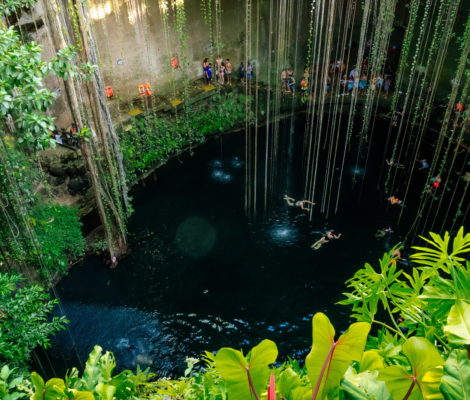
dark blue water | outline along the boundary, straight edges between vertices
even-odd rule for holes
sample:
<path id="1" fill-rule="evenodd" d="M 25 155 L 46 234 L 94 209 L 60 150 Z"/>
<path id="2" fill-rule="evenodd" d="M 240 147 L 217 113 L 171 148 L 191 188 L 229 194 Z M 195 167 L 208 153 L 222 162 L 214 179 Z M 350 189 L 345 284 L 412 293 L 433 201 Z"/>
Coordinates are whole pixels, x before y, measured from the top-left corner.
<path id="1" fill-rule="evenodd" d="M 215 138 L 194 151 L 174 159 L 157 171 L 157 178 L 134 191 L 134 212 L 129 228 L 132 253 L 113 270 L 107 269 L 101 257 L 91 257 L 73 269 L 57 288 L 61 303 L 60 311 L 71 320 L 68 331 L 59 333 L 52 349 L 40 358 L 46 370 L 59 373 L 84 361 L 95 343 L 114 352 L 120 367 L 151 366 L 162 375 L 180 371 L 186 356 L 196 357 L 204 350 L 216 350 L 223 346 L 248 349 L 264 338 L 274 339 L 280 350 L 280 357 L 304 358 L 311 343 L 311 316 L 318 311 L 326 312 L 340 332 L 350 323 L 348 307 L 335 305 L 345 288 L 344 283 L 365 262 L 375 262 L 385 249 L 384 242 L 373 237 L 376 230 L 390 224 L 395 217 L 395 210 L 386 212 L 384 197 L 376 188 L 378 171 L 384 160 L 370 160 L 370 184 L 352 186 L 354 161 L 346 161 L 344 192 L 338 214 L 326 220 L 315 207 L 312 222 L 303 211 L 287 206 L 282 198 L 288 186 L 291 197 L 298 198 L 302 192 L 302 153 L 304 121 L 301 115 L 293 126 L 288 119 L 281 124 L 281 143 L 291 143 L 291 151 L 285 150 L 280 155 L 278 181 L 270 199 L 270 212 L 255 219 L 244 216 L 244 133 L 234 133 Z M 310 247 L 327 227 L 343 234 L 341 239 L 328 243 L 315 252 Z"/>

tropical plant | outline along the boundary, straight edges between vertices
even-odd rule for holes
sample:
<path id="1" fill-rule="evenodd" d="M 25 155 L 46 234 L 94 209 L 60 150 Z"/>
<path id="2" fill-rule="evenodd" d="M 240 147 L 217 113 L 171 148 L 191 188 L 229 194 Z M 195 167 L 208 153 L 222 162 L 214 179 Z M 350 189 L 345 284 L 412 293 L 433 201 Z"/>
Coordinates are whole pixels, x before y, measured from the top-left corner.
<path id="1" fill-rule="evenodd" d="M 41 47 L 35 43 L 23 43 L 14 28 L 3 29 L 0 25 L 0 74 L 1 78 L 0 93 L 0 134 L 8 133 L 13 135 L 20 146 L 29 150 L 42 149 L 55 145 L 55 140 L 50 136 L 50 131 L 54 129 L 54 119 L 48 116 L 45 112 L 54 102 L 56 95 L 49 90 L 43 87 L 43 81 L 46 76 L 53 74 L 66 78 L 89 72 L 91 67 L 88 63 L 78 66 L 73 62 L 76 54 L 72 47 L 61 49 L 55 58 L 48 62 L 41 61 Z"/>
<path id="2" fill-rule="evenodd" d="M 253 347 L 246 357 L 240 351 L 229 348 L 223 348 L 219 350 L 215 358 L 215 369 L 220 373 L 226 384 L 229 396 L 233 398 L 246 399 L 252 398 L 258 400 L 260 399 L 262 390 L 266 388 L 267 381 L 270 374 L 269 365 L 275 362 L 278 354 L 278 351 L 275 343 L 269 340 L 264 340 L 254 347 Z"/>
<path id="3" fill-rule="evenodd" d="M 33 189 L 37 187 L 40 181 L 36 168 L 34 152 L 55 145 L 55 141 L 51 136 L 51 132 L 54 128 L 54 119 L 46 112 L 56 99 L 56 95 L 44 87 L 44 79 L 52 74 L 65 78 L 78 75 L 86 77 L 93 68 L 90 64 L 75 65 L 75 50 L 70 47 L 63 48 L 48 63 L 42 60 L 40 46 L 33 42 L 25 44 L 13 27 L 7 29 L 0 27 L 0 181 L 0 198 L 2 205 L 2 212 L 0 216 L 0 261 L 14 268 L 21 264 L 50 267 L 54 263 L 54 268 L 63 272 L 67 263 L 63 258 L 70 248 L 61 251 L 53 247 L 64 242 L 56 238 L 55 243 L 47 242 L 48 238 L 53 239 L 51 224 L 32 226 L 35 219 L 35 213 L 44 211 L 44 207 L 39 205 Z M 17 0 L 9 0 L 2 3 L 0 11 L 7 14 L 21 7 L 31 5 L 33 1 Z M 62 253 L 57 261 L 51 261 L 51 250 L 56 255 Z M 77 233 L 78 220 L 72 233 Z M 40 241 L 36 231 L 43 234 Z M 57 218 L 66 214 L 58 212 Z M 78 250 L 82 243 L 77 240 Z M 45 271 L 41 271 L 46 275 L 52 275 Z M 54 224 L 54 228 L 58 228 L 58 224 Z M 47 229 L 49 234 L 44 234 Z"/>
<path id="4" fill-rule="evenodd" d="M 127 174 L 130 180 L 134 180 L 154 167 L 165 162 L 172 156 L 195 144 L 204 142 L 209 135 L 226 131 L 245 121 L 245 96 L 232 92 L 224 95 L 215 95 L 206 103 L 195 107 L 182 118 L 172 119 L 150 114 L 143 117 L 137 117 L 132 120 L 130 129 L 121 133 L 121 143 Z"/>
<path id="5" fill-rule="evenodd" d="M 85 243 L 81 230 L 81 223 L 78 217 L 78 211 L 74 208 L 48 203 L 39 203 L 32 211 L 29 222 L 36 234 L 38 242 L 38 250 L 41 254 L 42 267 L 40 271 L 42 275 L 50 280 L 53 274 L 60 273 L 65 273 L 68 267 L 68 261 L 75 259 L 84 253 Z"/>
<path id="6" fill-rule="evenodd" d="M 8 16 L 13 13 L 17 10 L 24 7 L 31 7 L 35 2 L 36 4 L 36 0 L 4 0 L 0 5 L 0 15 L 3 15 Z"/>
<path id="7" fill-rule="evenodd" d="M 113 354 L 109 352 L 104 353 L 101 347 L 95 346 L 86 363 L 84 371 L 81 377 L 76 367 L 72 369 L 63 381 L 63 379 L 54 378 L 45 382 L 38 374 L 33 372 L 31 378 L 34 388 L 33 400 L 63 400 L 67 399 L 84 400 L 115 400 L 113 399 L 126 400 L 137 399 L 136 394 L 138 386 L 143 385 L 151 376 L 147 370 L 142 372 L 139 368 L 135 374 L 128 370 L 125 370 L 116 375 L 112 375 L 117 365 L 116 364 Z"/>
<path id="8" fill-rule="evenodd" d="M 335 332 L 334 328 L 327 317 L 322 313 L 317 313 L 313 318 L 313 343 L 312 348 L 306 359 L 306 364 L 308 375 L 312 384 L 313 389 L 312 400 L 327 398 L 331 392 L 337 390 L 340 382 L 346 371 L 353 361 L 359 362 L 362 358 L 362 356 L 370 328 L 370 324 L 365 322 L 360 322 L 352 324 L 347 331 L 343 334 L 335 342 Z"/>
<path id="9" fill-rule="evenodd" d="M 431 341 L 437 341 L 448 350 L 458 334 L 465 335 L 466 326 L 463 318 L 470 303 L 470 264 L 461 255 L 467 252 L 469 247 L 470 234 L 464 235 L 462 227 L 453 241 L 453 249 L 450 253 L 447 248 L 451 238 L 447 232 L 442 240 L 439 235 L 431 234 L 433 240 L 425 239 L 438 250 L 416 247 L 420 252 L 410 257 L 420 264 L 410 274 L 398 267 L 392 251 L 382 257 L 377 271 L 368 263 L 361 269 L 346 283 L 353 290 L 345 294 L 346 298 L 339 303 L 352 306 L 352 316 L 358 320 L 379 324 L 392 333 L 404 339 L 414 334 L 425 337 Z M 377 316 L 385 312 L 388 317 L 386 321 L 378 321 Z"/>
<path id="10" fill-rule="evenodd" d="M 40 346 L 46 348 L 50 346 L 50 337 L 56 332 L 64 328 L 67 321 L 64 317 L 53 317 L 49 320 L 49 315 L 58 300 L 51 300 L 49 294 L 41 287 L 37 285 L 24 285 L 20 287 L 22 279 L 20 275 L 13 273 L 0 273 L 0 362 L 15 366 L 24 367 L 30 358 L 31 353 L 35 347 Z"/>
<path id="11" fill-rule="evenodd" d="M 433 247 L 426 247 L 414 246 L 413 249 L 420 251 L 410 256 L 417 264 L 435 267 L 442 267 L 448 272 L 449 267 L 466 260 L 461 255 L 470 252 L 470 233 L 464 234 L 464 228 L 461 227 L 452 241 L 452 249 L 449 249 L 450 241 L 450 234 L 446 231 L 443 237 L 435 233 L 430 232 L 431 240 L 420 235 L 420 238 L 424 240 Z"/>
<path id="12" fill-rule="evenodd" d="M 10 369 L 9 365 L 3 365 L 0 370 L 0 398 L 3 400 L 17 400 L 26 399 L 30 397 L 32 393 L 31 385 L 24 375 L 18 374 L 15 368 Z"/>

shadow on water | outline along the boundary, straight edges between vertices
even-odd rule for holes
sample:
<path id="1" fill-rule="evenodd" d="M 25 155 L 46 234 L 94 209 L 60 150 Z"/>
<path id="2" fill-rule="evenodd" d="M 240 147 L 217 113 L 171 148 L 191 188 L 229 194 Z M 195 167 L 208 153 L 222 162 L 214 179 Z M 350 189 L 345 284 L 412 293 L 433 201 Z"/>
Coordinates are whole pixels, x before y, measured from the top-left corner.
<path id="1" fill-rule="evenodd" d="M 390 224 L 390 216 L 384 215 L 384 198 L 376 191 L 374 171 L 368 172 L 374 187 L 365 188 L 363 202 L 354 201 L 358 193 L 347 191 L 339 213 L 326 221 L 315 207 L 312 221 L 299 209 L 287 206 L 282 199 L 288 186 L 290 196 L 298 199 L 302 192 L 302 152 L 304 121 L 301 116 L 293 130 L 289 122 L 280 124 L 290 151 L 280 158 L 285 173 L 279 174 L 279 188 L 273 196 L 269 214 L 254 220 L 247 218 L 244 213 L 244 134 L 238 133 L 219 137 L 198 148 L 194 156 L 186 154 L 172 160 L 157 172 L 157 181 L 134 190 L 135 213 L 130 222 L 132 253 L 113 270 L 107 269 L 99 257 L 90 257 L 70 272 L 57 287 L 63 312 L 71 321 L 68 331 L 59 333 L 51 350 L 41 357 L 45 366 L 52 364 L 59 373 L 84 361 L 95 343 L 114 352 L 120 369 L 151 365 L 154 370 L 166 375 L 181 371 L 186 356 L 198 356 L 203 350 L 215 350 L 223 346 L 248 349 L 264 338 L 272 339 L 278 344 L 281 356 L 305 357 L 311 342 L 311 316 L 318 311 L 326 312 L 340 331 L 348 325 L 349 309 L 335 305 L 344 290 L 344 282 L 366 261 L 374 262 L 384 250 L 384 243 L 374 238 L 374 231 Z M 311 251 L 310 246 L 328 228 L 343 233 L 341 240 L 329 243 L 318 251 Z M 355 174 L 352 163 L 344 176 L 348 186 Z"/>

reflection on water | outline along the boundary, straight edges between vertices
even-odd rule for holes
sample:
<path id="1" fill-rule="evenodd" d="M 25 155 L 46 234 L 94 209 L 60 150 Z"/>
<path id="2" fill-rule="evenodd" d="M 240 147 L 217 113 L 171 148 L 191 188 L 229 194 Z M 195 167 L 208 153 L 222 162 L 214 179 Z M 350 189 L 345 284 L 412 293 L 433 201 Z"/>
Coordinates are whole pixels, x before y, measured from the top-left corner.
<path id="1" fill-rule="evenodd" d="M 231 160 L 231 166 L 234 168 L 238 168 L 236 169 L 242 168 L 243 164 L 243 161 L 237 156 L 233 156 Z"/>
<path id="2" fill-rule="evenodd" d="M 212 169 L 211 175 L 214 180 L 221 183 L 228 183 L 232 180 L 232 176 L 229 174 L 220 169 L 214 169 L 213 171 Z"/>
<path id="3" fill-rule="evenodd" d="M 275 223 L 269 230 L 269 233 L 271 237 L 276 243 L 281 245 L 288 246 L 293 245 L 297 241 L 299 234 L 298 229 L 286 222 Z"/>

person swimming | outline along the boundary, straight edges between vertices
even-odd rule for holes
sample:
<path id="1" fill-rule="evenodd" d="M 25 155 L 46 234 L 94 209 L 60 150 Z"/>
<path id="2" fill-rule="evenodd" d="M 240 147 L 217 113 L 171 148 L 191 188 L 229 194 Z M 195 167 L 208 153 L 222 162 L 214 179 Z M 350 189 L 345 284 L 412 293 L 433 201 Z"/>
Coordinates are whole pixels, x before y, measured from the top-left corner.
<path id="1" fill-rule="evenodd" d="M 404 168 L 404 165 L 397 163 L 392 157 L 390 160 L 386 159 L 385 162 L 386 160 L 387 165 L 391 167 L 394 166 L 397 168 Z"/>
<path id="2" fill-rule="evenodd" d="M 324 244 L 329 242 L 332 240 L 336 240 L 340 238 L 341 237 L 341 233 L 337 235 L 335 235 L 333 230 L 330 230 L 325 232 L 321 238 L 311 245 L 312 249 L 316 250 L 320 249 L 323 245 Z"/>
<path id="3" fill-rule="evenodd" d="M 438 189 L 442 181 L 440 174 L 438 174 L 438 175 L 432 178 L 431 179 L 431 185 L 430 190 L 434 190 Z"/>
<path id="4" fill-rule="evenodd" d="M 335 240 L 339 239 L 342 235 L 341 233 L 337 235 L 335 235 L 333 230 L 330 230 L 326 232 L 324 237 L 328 239 L 329 240 Z"/>
<path id="5" fill-rule="evenodd" d="M 387 199 L 390 203 L 392 205 L 397 205 L 401 206 L 403 205 L 403 201 L 399 199 L 399 198 L 395 196 L 392 196 Z"/>
<path id="6" fill-rule="evenodd" d="M 429 163 L 428 165 L 427 159 L 424 159 L 420 160 L 415 160 L 421 164 L 421 167 L 418 169 L 421 170 L 428 169 L 429 167 Z"/>
<path id="7" fill-rule="evenodd" d="M 323 236 L 317 241 L 311 245 L 311 248 L 315 250 L 319 250 L 322 246 L 324 244 L 329 242 L 325 236 Z"/>
<path id="8" fill-rule="evenodd" d="M 374 236 L 379 239 L 383 238 L 387 236 L 390 236 L 393 232 L 393 231 L 390 227 L 386 227 L 388 228 L 378 229 Z"/>
<path id="9" fill-rule="evenodd" d="M 309 205 L 313 206 L 317 203 L 314 203 L 308 200 L 299 200 L 297 201 L 293 198 L 285 194 L 283 199 L 287 202 L 288 206 L 293 207 L 293 206 L 298 207 L 305 211 L 310 211 L 310 208 L 307 206 Z"/>

